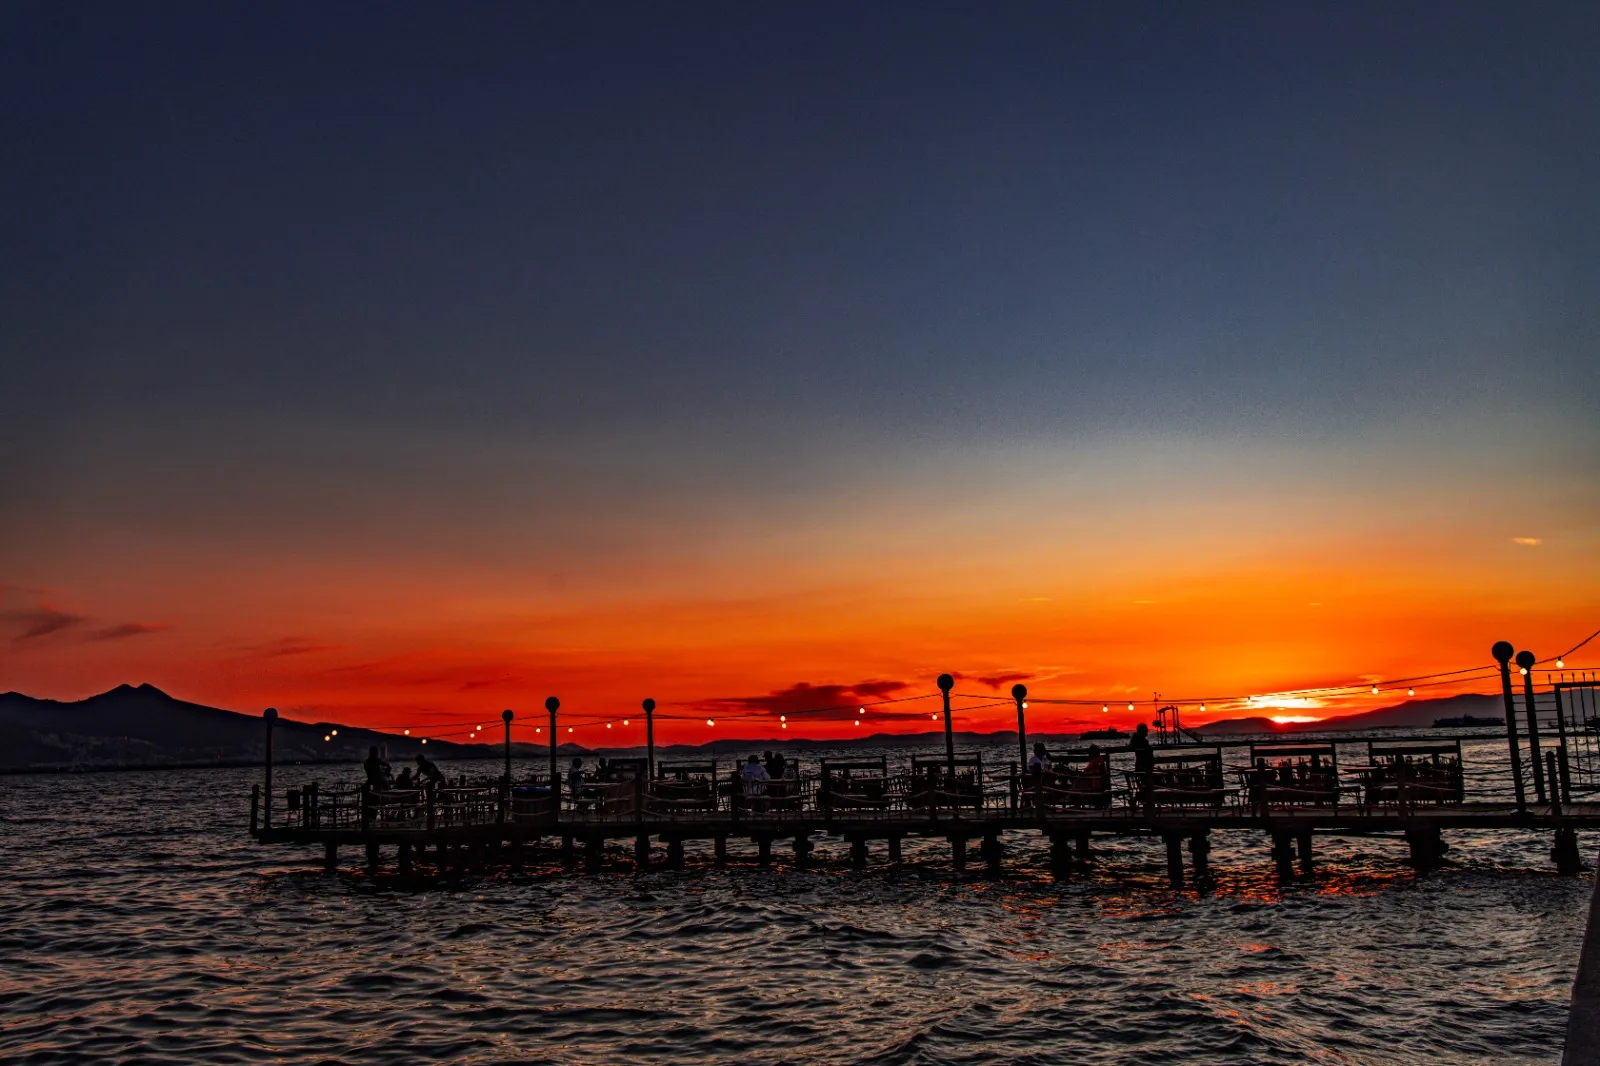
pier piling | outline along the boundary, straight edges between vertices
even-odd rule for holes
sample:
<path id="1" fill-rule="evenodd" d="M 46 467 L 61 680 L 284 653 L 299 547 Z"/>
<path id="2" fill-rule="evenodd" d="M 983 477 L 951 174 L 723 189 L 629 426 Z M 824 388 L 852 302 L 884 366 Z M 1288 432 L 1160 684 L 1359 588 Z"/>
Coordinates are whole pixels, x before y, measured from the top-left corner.
<path id="1" fill-rule="evenodd" d="M 681 838 L 674 837 L 667 840 L 667 863 L 670 869 L 681 870 L 684 866 L 684 846 Z"/>
<path id="2" fill-rule="evenodd" d="M 902 837 L 897 835 L 889 837 L 888 844 L 888 860 L 891 865 L 898 865 L 903 864 Z"/>
<path id="3" fill-rule="evenodd" d="M 857 837 L 850 840 L 850 862 L 852 870 L 863 871 L 867 868 L 868 860 L 868 846 L 865 839 Z"/>
<path id="4" fill-rule="evenodd" d="M 1291 834 L 1281 831 L 1274 831 L 1272 835 L 1273 845 L 1271 852 L 1280 881 L 1288 882 L 1294 878 L 1294 849 Z"/>
<path id="5" fill-rule="evenodd" d="M 649 867 L 651 859 L 651 843 L 649 835 L 640 835 L 635 839 L 634 860 L 637 868 L 642 870 Z"/>
<path id="6" fill-rule="evenodd" d="M 1209 831 L 1201 830 L 1192 834 L 1189 845 L 1192 861 L 1194 883 L 1197 889 L 1203 892 L 1213 887 L 1214 882 L 1209 865 L 1209 856 L 1210 850 Z"/>
<path id="7" fill-rule="evenodd" d="M 1301 877 L 1310 878 L 1314 876 L 1313 837 L 1311 829 L 1302 829 L 1298 835 L 1297 845 Z"/>
<path id="8" fill-rule="evenodd" d="M 797 832 L 793 839 L 795 866 L 802 869 L 808 864 L 809 856 L 813 846 L 808 832 Z"/>
<path id="9" fill-rule="evenodd" d="M 758 849 L 758 864 L 763 867 L 771 866 L 772 856 L 772 836 L 768 834 L 761 834 L 755 837 Z"/>
<path id="10" fill-rule="evenodd" d="M 332 841 L 327 841 L 324 845 L 324 869 L 330 872 L 336 870 L 338 866 L 338 844 Z"/>
<path id="11" fill-rule="evenodd" d="M 1183 834 L 1175 832 L 1165 832 L 1163 838 L 1166 850 L 1167 866 L 1170 887 L 1175 890 L 1181 890 L 1184 886 L 1184 866 L 1182 850 Z"/>
<path id="12" fill-rule="evenodd" d="M 714 865 L 718 867 L 722 867 L 726 865 L 727 859 L 727 835 L 718 835 L 714 838 L 713 845 L 713 851 Z"/>
<path id="13" fill-rule="evenodd" d="M 953 835 L 949 837 L 952 854 L 952 864 L 955 870 L 962 871 L 966 869 L 966 856 L 967 840 L 964 835 Z"/>

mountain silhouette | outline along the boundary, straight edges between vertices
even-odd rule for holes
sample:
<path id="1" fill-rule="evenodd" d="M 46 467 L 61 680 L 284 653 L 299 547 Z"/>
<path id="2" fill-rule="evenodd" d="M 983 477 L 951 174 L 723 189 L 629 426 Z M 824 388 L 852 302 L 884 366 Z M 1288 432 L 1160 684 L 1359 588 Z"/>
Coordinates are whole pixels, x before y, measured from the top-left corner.
<path id="1" fill-rule="evenodd" d="M 0 770 L 147 768 L 207 765 L 260 765 L 265 757 L 266 723 L 259 714 L 244 714 L 180 700 L 149 684 L 123 685 L 80 701 L 68 702 L 34 698 L 15 692 L 0 694 Z M 420 751 L 448 758 L 499 755 L 500 744 L 461 744 L 431 739 L 425 748 L 417 738 L 324 722 L 306 723 L 279 716 L 274 731 L 274 761 L 286 764 L 300 762 L 346 762 L 364 758 L 370 745 L 386 746 L 390 760 L 407 758 Z M 519 756 L 548 753 L 547 747 L 518 743 L 512 749 Z M 563 744 L 557 750 L 582 753 L 587 749 Z M 325 741 L 335 728 L 339 735 Z"/>

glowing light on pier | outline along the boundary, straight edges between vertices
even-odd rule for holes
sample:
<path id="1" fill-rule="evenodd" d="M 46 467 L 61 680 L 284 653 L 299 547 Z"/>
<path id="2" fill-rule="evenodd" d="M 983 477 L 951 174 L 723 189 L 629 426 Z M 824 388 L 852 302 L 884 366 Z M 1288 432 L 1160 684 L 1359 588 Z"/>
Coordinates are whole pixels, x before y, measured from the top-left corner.
<path id="1" fill-rule="evenodd" d="M 1379 690 L 1378 686 L 1374 685 L 1371 688 L 1371 694 L 1375 695 L 1379 695 Z"/>
<path id="2" fill-rule="evenodd" d="M 1564 662 L 1562 658 L 1557 658 L 1555 664 L 1558 669 L 1564 669 Z"/>
<path id="3" fill-rule="evenodd" d="M 411 731 L 408 727 L 407 729 L 403 730 L 403 734 L 406 736 L 409 736 Z"/>
<path id="4" fill-rule="evenodd" d="M 707 719 L 705 724 L 709 727 L 714 727 L 714 720 L 708 719 Z"/>
<path id="5" fill-rule="evenodd" d="M 1407 695 L 1413 697 L 1415 696 L 1415 688 L 1408 688 Z"/>

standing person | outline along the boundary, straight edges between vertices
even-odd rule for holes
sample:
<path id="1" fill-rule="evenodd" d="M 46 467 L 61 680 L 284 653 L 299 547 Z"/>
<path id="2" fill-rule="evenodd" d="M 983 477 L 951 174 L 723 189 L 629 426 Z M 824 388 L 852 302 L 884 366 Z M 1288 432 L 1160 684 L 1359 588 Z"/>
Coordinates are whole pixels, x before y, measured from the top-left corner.
<path id="1" fill-rule="evenodd" d="M 1154 766 L 1154 753 L 1148 737 L 1148 726 L 1141 721 L 1129 742 L 1129 749 L 1134 753 L 1135 771 L 1141 802 L 1146 804 L 1151 803 Z"/>
<path id="2" fill-rule="evenodd" d="M 415 758 L 417 766 L 417 777 L 420 783 L 430 788 L 437 789 L 445 784 L 445 776 L 436 765 L 423 754 L 419 752 Z"/>
<path id="3" fill-rule="evenodd" d="M 574 756 L 566 776 L 569 799 L 574 809 L 578 808 L 580 797 L 583 789 L 584 777 L 581 758 Z"/>
<path id="4" fill-rule="evenodd" d="M 389 786 L 390 765 L 379 756 L 379 749 L 373 745 L 369 750 L 369 754 L 363 765 L 365 772 L 367 785 L 372 789 L 387 790 Z"/>

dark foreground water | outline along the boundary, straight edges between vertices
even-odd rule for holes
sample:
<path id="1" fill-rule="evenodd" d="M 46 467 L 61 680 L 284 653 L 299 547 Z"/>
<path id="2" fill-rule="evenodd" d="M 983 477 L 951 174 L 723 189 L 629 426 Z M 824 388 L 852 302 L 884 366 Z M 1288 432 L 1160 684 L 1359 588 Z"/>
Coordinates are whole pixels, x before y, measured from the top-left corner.
<path id="1" fill-rule="evenodd" d="M 1551 873 L 1546 839 L 1530 834 L 1453 834 L 1452 869 L 1419 881 L 1406 870 L 1402 840 L 1321 838 L 1316 882 L 1279 889 L 1259 834 L 1214 833 L 1219 889 L 1207 898 L 1167 890 L 1159 841 L 1108 838 L 1091 880 L 1059 885 L 1045 876 L 1042 841 L 1010 837 L 1005 879 L 953 875 L 945 846 L 907 841 L 906 867 L 850 873 L 842 844 L 823 843 L 818 870 L 755 869 L 752 851 L 733 844 L 734 866 L 715 872 L 692 847 L 690 870 L 635 875 L 620 848 L 603 876 L 564 875 L 548 851 L 523 870 L 418 884 L 346 870 L 323 874 L 318 852 L 252 847 L 245 834 L 250 771 L 215 771 L 0 778 L 0 1060 L 8 1062 L 681 1063 L 1555 1063 L 1592 880 Z"/>

